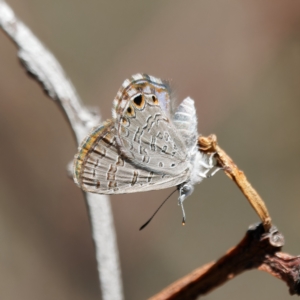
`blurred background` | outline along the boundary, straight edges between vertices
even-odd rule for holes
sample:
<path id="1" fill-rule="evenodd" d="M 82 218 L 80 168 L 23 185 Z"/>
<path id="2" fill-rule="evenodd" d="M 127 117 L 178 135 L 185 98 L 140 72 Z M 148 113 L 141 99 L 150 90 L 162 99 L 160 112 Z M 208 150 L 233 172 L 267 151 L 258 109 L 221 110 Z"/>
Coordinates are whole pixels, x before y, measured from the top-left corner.
<path id="1" fill-rule="evenodd" d="M 200 133 L 205 135 L 216 133 L 219 143 L 245 173 L 266 203 L 274 222 L 285 236 L 286 244 L 283 250 L 294 255 L 300 254 L 299 232 L 300 200 L 300 134 L 300 2 L 291 0 L 245 1 L 169 1 L 33 0 L 7 0 L 15 12 L 56 56 L 73 82 L 84 102 L 91 107 L 98 107 L 104 120 L 111 117 L 112 101 L 123 81 L 137 72 L 144 72 L 160 78 L 170 79 L 178 101 L 188 96 L 195 99 Z M 16 47 L 1 31 L 0 34 L 0 299 L 100 299 L 96 263 L 88 216 L 82 193 L 67 176 L 66 167 L 73 157 L 77 148 L 69 127 L 57 105 L 45 95 L 36 81 L 27 76 L 16 57 Z M 137 231 L 172 190 L 111 196 L 120 254 L 126 300 L 146 299 L 194 269 L 219 257 L 242 238 L 249 225 L 257 222 L 258 218 L 238 188 L 221 172 L 200 184 L 185 203 L 187 226 L 181 226 L 181 213 L 175 194 L 166 204 L 147 228 L 141 232 Z M 254 270 L 244 273 L 202 299 L 265 299 L 290 299 L 287 285 L 263 272 Z"/>

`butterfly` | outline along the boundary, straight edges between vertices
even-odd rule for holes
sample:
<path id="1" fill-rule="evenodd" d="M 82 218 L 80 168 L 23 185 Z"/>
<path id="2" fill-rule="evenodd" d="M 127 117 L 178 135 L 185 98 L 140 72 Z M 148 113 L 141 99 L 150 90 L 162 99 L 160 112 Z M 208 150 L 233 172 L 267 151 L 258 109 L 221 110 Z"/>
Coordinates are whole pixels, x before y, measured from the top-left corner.
<path id="1" fill-rule="evenodd" d="M 189 97 L 183 100 L 179 106 L 175 109 L 168 83 L 152 76 L 144 74 L 136 74 L 130 79 L 125 80 L 118 92 L 113 102 L 112 118 L 92 130 L 81 144 L 74 159 L 74 181 L 82 189 L 87 192 L 103 194 L 117 194 L 139 192 L 162 189 L 176 186 L 179 192 L 178 202 L 182 209 L 184 221 L 185 217 L 183 202 L 194 190 L 194 185 L 201 182 L 215 166 L 213 160 L 213 154 L 209 155 L 199 150 L 197 142 L 198 138 L 196 112 L 193 100 Z"/>

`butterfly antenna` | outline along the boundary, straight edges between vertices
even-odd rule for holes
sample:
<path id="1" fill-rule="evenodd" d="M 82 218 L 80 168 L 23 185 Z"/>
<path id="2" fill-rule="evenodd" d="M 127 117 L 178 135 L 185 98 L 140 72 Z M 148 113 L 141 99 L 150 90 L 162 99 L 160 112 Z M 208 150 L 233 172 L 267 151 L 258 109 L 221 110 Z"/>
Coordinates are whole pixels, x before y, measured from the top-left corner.
<path id="1" fill-rule="evenodd" d="M 177 190 L 176 188 L 160 205 L 150 218 L 150 219 L 139 228 L 140 231 L 146 227 L 151 221 L 160 209 L 165 203 Z M 185 219 L 185 214 L 184 217 Z"/>

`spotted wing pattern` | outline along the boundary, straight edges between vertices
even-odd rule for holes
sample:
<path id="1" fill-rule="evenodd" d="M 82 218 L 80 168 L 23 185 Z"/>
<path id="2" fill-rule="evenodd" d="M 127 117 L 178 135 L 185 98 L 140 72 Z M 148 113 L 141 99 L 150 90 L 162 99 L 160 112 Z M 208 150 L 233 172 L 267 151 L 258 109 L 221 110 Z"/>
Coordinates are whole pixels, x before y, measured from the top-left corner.
<path id="1" fill-rule="evenodd" d="M 127 193 L 160 189 L 176 186 L 186 180 L 189 175 L 189 169 L 173 177 L 162 172 L 157 173 L 137 167 L 124 157 L 119 150 L 116 140 L 115 120 L 109 120 L 101 126 L 94 129 L 91 133 L 83 142 L 79 148 L 79 151 L 74 160 L 74 182 L 85 191 L 103 194 L 110 194 Z"/>
<path id="2" fill-rule="evenodd" d="M 116 117 L 117 143 L 122 153 L 126 157 L 135 165 L 156 173 L 165 174 L 175 176 L 183 172 L 189 167 L 189 163 L 185 144 L 173 123 L 170 116 L 170 98 L 168 86 L 159 79 L 146 75 L 137 74 L 133 76 L 131 81 L 128 80 L 124 82 L 114 101 L 114 109 L 113 113 Z"/>

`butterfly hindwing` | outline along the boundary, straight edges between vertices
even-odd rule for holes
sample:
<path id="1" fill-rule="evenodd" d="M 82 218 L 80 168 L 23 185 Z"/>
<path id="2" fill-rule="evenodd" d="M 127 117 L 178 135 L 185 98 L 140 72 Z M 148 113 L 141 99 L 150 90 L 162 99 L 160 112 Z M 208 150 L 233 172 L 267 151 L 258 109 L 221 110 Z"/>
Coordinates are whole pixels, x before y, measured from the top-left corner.
<path id="1" fill-rule="evenodd" d="M 79 149 L 79 153 L 75 156 L 74 163 L 74 180 L 83 190 L 103 194 L 111 194 L 137 192 L 165 188 L 178 185 L 187 178 L 189 170 L 186 170 L 177 176 L 171 176 L 163 172 L 157 173 L 135 166 L 132 162 L 122 155 L 117 143 L 116 125 L 114 120 L 109 120 L 101 126 L 95 128 L 83 142 Z"/>
<path id="2" fill-rule="evenodd" d="M 145 75 L 138 75 L 141 77 L 133 77 L 131 81 L 125 81 L 115 100 L 116 105 L 116 109 L 115 113 L 117 117 L 116 127 L 117 131 L 117 142 L 123 155 L 129 159 L 132 163 L 145 169 L 157 173 L 164 173 L 172 176 L 176 176 L 181 173 L 189 167 L 189 162 L 187 158 L 187 153 L 185 145 L 181 137 L 177 132 L 170 118 L 170 97 L 168 87 L 159 79 Z"/>

